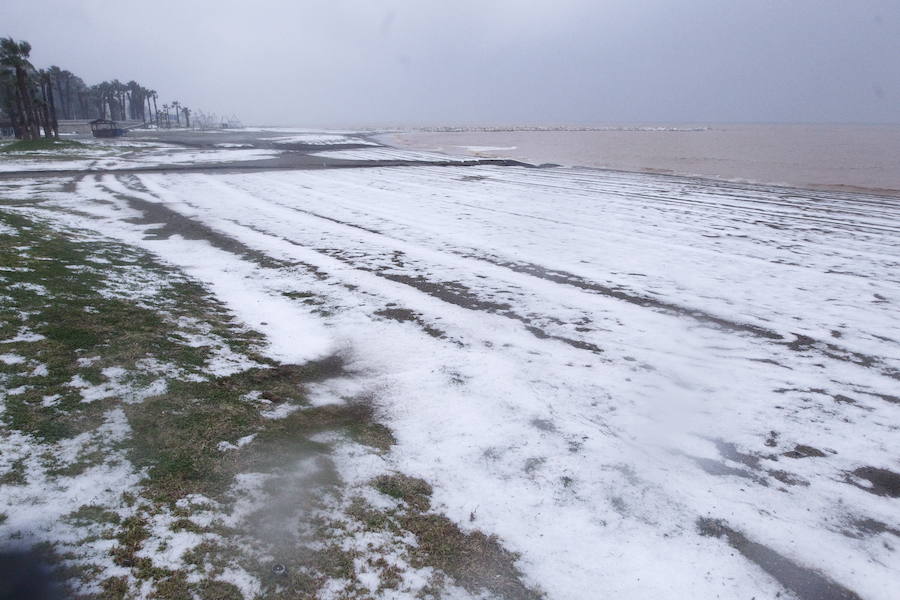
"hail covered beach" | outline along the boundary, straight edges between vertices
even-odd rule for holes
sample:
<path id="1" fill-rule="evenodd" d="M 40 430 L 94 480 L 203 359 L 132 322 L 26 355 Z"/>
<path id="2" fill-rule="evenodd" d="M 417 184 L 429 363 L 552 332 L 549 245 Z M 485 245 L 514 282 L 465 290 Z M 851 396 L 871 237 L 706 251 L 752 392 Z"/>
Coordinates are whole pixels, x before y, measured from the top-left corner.
<path id="1" fill-rule="evenodd" d="M 363 133 L 262 129 L 227 132 L 148 133 L 51 152 L 5 153 L 0 159 L 0 538 L 44 553 L 74 594 L 174 598 L 180 588 L 208 598 L 766 598 L 891 600 L 900 581 L 900 445 L 900 205 L 894 137 L 831 149 L 827 180 L 811 154 L 792 163 L 774 151 L 748 157 L 719 150 L 638 160 L 646 143 L 692 132 L 639 130 L 641 140 L 598 158 L 583 153 L 584 133 L 548 132 Z M 801 132 L 810 148 L 823 145 L 817 133 Z"/>

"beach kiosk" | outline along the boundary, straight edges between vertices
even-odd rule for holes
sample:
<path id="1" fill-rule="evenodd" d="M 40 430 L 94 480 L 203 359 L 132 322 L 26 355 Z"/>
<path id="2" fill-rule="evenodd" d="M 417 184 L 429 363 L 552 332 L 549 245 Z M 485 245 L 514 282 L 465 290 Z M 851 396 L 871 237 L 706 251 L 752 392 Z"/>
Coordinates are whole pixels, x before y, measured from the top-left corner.
<path id="1" fill-rule="evenodd" d="M 115 121 L 104 119 L 97 119 L 90 122 L 91 130 L 94 137 L 101 138 L 106 138 L 123 136 L 127 133 L 127 129 L 121 128 L 118 125 Z"/>

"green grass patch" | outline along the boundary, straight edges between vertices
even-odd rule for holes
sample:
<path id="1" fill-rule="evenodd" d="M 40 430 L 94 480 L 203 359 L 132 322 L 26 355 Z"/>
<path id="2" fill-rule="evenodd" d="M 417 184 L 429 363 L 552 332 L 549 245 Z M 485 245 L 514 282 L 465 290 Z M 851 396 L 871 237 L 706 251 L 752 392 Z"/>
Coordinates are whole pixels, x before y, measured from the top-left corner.
<path id="1" fill-rule="evenodd" d="M 87 144 L 72 140 L 56 140 L 41 139 L 37 140 L 20 140 L 1 146 L 0 147 L 0 152 L 23 152 L 87 148 Z"/>
<path id="2" fill-rule="evenodd" d="M 489 592 L 491 597 L 536 600 L 544 598 L 544 593 L 523 584 L 523 575 L 515 565 L 519 555 L 505 549 L 497 538 L 476 530 L 466 532 L 445 516 L 431 511 L 432 486 L 425 481 L 398 473 L 376 477 L 371 483 L 379 492 L 405 502 L 401 509 L 384 511 L 373 508 L 360 498 L 354 499 L 347 513 L 372 531 L 391 531 L 396 535 L 405 531 L 412 532 L 418 543 L 411 550 L 411 564 L 416 567 L 433 567 L 452 577 L 456 583 L 474 594 Z"/>
<path id="3" fill-rule="evenodd" d="M 62 518 L 66 520 L 78 524 L 119 524 L 121 520 L 118 514 L 108 510 L 100 506 L 88 505 L 83 505 L 77 510 Z"/>
<path id="4" fill-rule="evenodd" d="M 486 590 L 491 593 L 491 597 L 512 598 L 519 600 L 539 600 L 545 597 L 540 591 L 527 587 L 522 581 L 523 575 L 515 565 L 518 555 L 505 549 L 496 537 L 487 535 L 479 531 L 465 532 L 455 523 L 441 514 L 412 512 L 399 518 L 401 525 L 416 536 L 419 545 L 414 554 L 414 566 L 432 566 L 448 574 L 459 584 L 471 592 L 478 593 Z"/>
<path id="5" fill-rule="evenodd" d="M 0 235 L 0 279 L 6 300 L 0 304 L 0 340 L 34 333 L 43 337 L 4 345 L 2 351 L 21 355 L 25 362 L 0 366 L 0 388 L 18 392 L 7 397 L 0 421 L 0 434 L 18 431 L 45 445 L 40 458 L 46 478 L 70 478 L 123 455 L 147 475 L 141 486 L 121 493 L 124 506 L 81 506 L 60 521 L 85 530 L 85 546 L 100 539 L 116 541 L 110 553 L 116 565 L 127 569 L 154 598 L 241 598 L 238 588 L 218 580 L 225 568 L 238 564 L 262 581 L 264 598 L 314 597 L 333 577 L 355 581 L 354 555 L 334 539 L 336 523 L 317 520 L 316 510 L 328 508 L 321 500 L 340 494 L 341 482 L 330 459 L 331 446 L 316 434 L 335 433 L 385 453 L 395 442 L 390 430 L 378 421 L 372 398 L 362 397 L 339 404 L 312 406 L 307 402 L 307 385 L 346 375 L 344 362 L 338 355 L 301 365 L 278 365 L 256 353 L 262 337 L 235 324 L 230 313 L 197 284 L 138 250 L 54 229 L 15 213 L 5 213 L 0 205 L 0 221 L 16 230 L 14 235 Z M 508 559 L 491 538 L 480 539 L 455 530 L 429 511 L 431 488 L 426 482 L 397 474 L 378 479 L 377 488 L 405 502 L 406 510 L 393 515 L 355 505 L 366 527 L 413 531 L 424 548 L 416 560 L 461 571 L 467 562 L 456 555 L 480 544 L 492 560 Z M 216 510 L 228 511 L 232 483 L 239 472 L 268 475 L 260 512 L 231 530 L 219 525 L 197 526 L 190 508 L 177 501 L 199 493 L 217 502 Z M 156 551 L 150 525 L 159 514 L 173 514 L 172 530 L 220 534 L 217 543 L 204 543 L 189 554 L 184 570 L 159 569 L 144 553 Z M 89 443 L 79 455 L 61 460 L 55 442 L 97 430 L 114 409 L 122 409 L 130 427 L 127 437 L 113 444 Z M 234 352 L 255 361 L 258 366 L 230 375 L 212 376 L 206 366 L 214 351 L 212 347 L 191 347 L 186 341 L 197 333 L 218 340 Z M 135 595 L 135 579 L 105 577 L 99 565 L 82 564 L 70 576 L 100 586 L 99 598 L 127 598 Z M 22 460 L 0 475 L 0 484 L 28 483 Z M 102 385 L 118 391 L 107 397 L 83 403 L 83 385 Z M 281 419 L 267 419 L 262 413 L 287 405 L 296 408 Z M 384 587 L 399 585 L 400 577 L 384 564 Z M 166 384 L 137 399 L 127 396 L 161 380 Z M 254 440 L 238 448 L 220 449 L 220 442 L 234 443 L 251 434 Z M 259 555 L 286 565 L 287 574 L 273 573 L 271 562 L 260 562 Z M 432 538 L 440 532 L 450 535 L 451 545 L 438 548 Z M 298 520 L 314 532 L 309 538 L 296 535 Z M 362 584 L 349 590 L 346 597 L 367 597 Z M 70 552 L 63 559 L 76 564 L 79 556 Z M 312 296 L 297 294 L 297 301 L 315 301 Z"/>
<path id="6" fill-rule="evenodd" d="M 25 466 L 24 459 L 20 458 L 12 463 L 9 469 L 0 476 L 0 485 L 25 485 L 27 481 L 25 474 Z"/>
<path id="7" fill-rule="evenodd" d="M 255 368 L 234 375 L 201 382 L 176 381 L 171 383 L 168 392 L 127 408 L 132 430 L 130 457 L 137 467 L 148 467 L 147 492 L 157 501 L 172 502 L 189 494 L 201 493 L 213 497 L 221 496 L 238 472 L 273 472 L 291 462 L 307 457 L 327 456 L 329 446 L 309 439 L 315 434 L 326 431 L 342 432 L 352 439 L 381 451 L 388 449 L 394 440 L 388 429 L 378 422 L 370 403 L 352 402 L 305 408 L 304 385 L 343 373 L 343 361 L 334 356 L 301 365 L 282 365 L 272 368 Z M 283 418 L 274 420 L 265 418 L 259 408 L 270 408 L 286 402 L 301 407 Z M 244 448 L 222 451 L 219 447 L 220 442 L 232 442 L 251 434 L 255 435 L 253 442 Z M 246 401 L 248 392 L 256 392 L 270 403 L 263 405 Z M 323 486 L 337 484 L 336 477 L 326 474 L 320 482 Z"/>
<path id="8" fill-rule="evenodd" d="M 373 481 L 373 485 L 379 492 L 404 501 L 409 505 L 419 511 L 427 511 L 430 507 L 430 499 L 433 490 L 430 484 L 423 480 L 397 473 L 395 474 L 379 476 Z"/>
<path id="9" fill-rule="evenodd" d="M 186 316 L 225 340 L 234 351 L 252 355 L 258 334 L 234 331 L 229 314 L 200 287 L 159 264 L 143 253 L 110 243 L 81 241 L 14 214 L 0 212 L 0 221 L 18 230 L 16 235 L 0 235 L 0 277 L 9 300 L 0 305 L 0 334 L 8 338 L 22 330 L 43 336 L 41 340 L 5 345 L 4 351 L 13 351 L 25 357 L 30 365 L 43 365 L 43 373 L 35 375 L 20 365 L 1 365 L 5 387 L 25 391 L 9 397 L 2 419 L 7 426 L 52 442 L 87 431 L 99 425 L 111 402 L 82 403 L 80 390 L 72 384 L 77 378 L 94 386 L 109 382 L 103 370 L 112 366 L 128 372 L 122 384 L 138 388 L 156 378 L 139 367 L 140 361 L 148 358 L 200 376 L 211 353 L 210 347 L 193 348 L 172 335 L 173 321 Z M 108 283 L 117 279 L 134 280 L 135 294 L 109 293 Z M 158 293 L 147 293 L 140 289 L 144 281 Z M 55 395 L 59 400 L 48 405 L 43 399 Z M 88 365 L 83 360 L 91 357 L 98 359 Z M 96 258 L 105 259 L 105 263 L 92 262 Z"/>

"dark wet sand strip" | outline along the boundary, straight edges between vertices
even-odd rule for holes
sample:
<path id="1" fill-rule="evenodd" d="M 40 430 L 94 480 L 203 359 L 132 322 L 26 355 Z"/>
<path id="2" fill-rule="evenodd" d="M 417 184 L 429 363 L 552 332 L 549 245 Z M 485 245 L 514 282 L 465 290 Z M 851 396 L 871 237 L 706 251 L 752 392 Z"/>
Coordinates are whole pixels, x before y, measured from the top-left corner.
<path id="1" fill-rule="evenodd" d="M 757 565 L 802 600 L 863 600 L 860 596 L 816 571 L 797 564 L 768 547 L 749 539 L 742 533 L 728 526 L 724 521 L 704 518 L 700 518 L 697 523 L 700 534 L 705 536 L 725 538 L 729 545 L 736 549 L 747 559 Z"/>

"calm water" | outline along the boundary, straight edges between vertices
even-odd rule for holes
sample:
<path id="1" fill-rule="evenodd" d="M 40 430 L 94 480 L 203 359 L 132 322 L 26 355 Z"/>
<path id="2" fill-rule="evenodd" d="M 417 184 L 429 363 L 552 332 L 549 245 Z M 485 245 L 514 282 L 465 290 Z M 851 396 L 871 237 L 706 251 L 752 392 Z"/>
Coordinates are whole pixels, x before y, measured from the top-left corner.
<path id="1" fill-rule="evenodd" d="M 726 126 L 673 126 L 669 128 L 621 128 L 598 131 L 426 132 L 412 132 L 394 135 L 389 141 L 397 145 L 460 154 L 513 158 L 538 163 L 553 163 L 634 171 L 648 171 L 806 187 L 859 188 L 900 195 L 900 125 L 730 125 Z"/>

